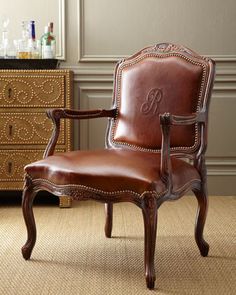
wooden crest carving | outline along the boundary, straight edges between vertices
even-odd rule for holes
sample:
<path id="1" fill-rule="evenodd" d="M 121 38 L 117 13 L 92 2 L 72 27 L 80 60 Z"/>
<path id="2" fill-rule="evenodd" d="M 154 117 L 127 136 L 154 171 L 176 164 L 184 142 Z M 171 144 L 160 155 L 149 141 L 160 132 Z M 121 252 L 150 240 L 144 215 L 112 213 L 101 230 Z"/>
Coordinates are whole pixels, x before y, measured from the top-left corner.
<path id="1" fill-rule="evenodd" d="M 188 48 L 181 45 L 179 45 L 168 43 L 162 43 L 152 46 L 148 47 L 143 50 L 142 53 L 149 53 L 153 52 L 158 53 L 171 53 L 173 52 L 186 53 L 193 56 L 198 56 L 198 54 L 197 54 Z"/>

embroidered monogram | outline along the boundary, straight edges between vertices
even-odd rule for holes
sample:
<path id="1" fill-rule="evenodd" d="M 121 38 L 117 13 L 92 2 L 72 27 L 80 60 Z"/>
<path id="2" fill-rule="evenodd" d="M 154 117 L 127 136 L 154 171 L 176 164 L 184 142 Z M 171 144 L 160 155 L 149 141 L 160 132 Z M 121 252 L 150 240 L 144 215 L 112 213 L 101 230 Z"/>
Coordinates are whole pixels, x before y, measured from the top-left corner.
<path id="1" fill-rule="evenodd" d="M 140 110 L 141 112 L 142 113 L 146 115 L 150 113 L 154 114 L 153 115 L 157 114 L 158 108 L 158 106 L 163 96 L 163 94 L 162 90 L 158 88 L 153 88 L 155 89 L 151 89 L 148 94 L 146 100 L 142 105 Z"/>

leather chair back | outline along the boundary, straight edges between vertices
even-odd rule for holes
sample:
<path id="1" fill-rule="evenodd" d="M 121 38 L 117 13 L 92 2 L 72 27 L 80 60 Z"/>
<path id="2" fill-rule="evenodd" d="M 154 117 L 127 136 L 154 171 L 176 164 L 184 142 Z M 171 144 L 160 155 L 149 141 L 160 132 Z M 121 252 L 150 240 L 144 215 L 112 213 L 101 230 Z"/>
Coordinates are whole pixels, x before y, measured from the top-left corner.
<path id="1" fill-rule="evenodd" d="M 187 48 L 164 43 L 156 46 L 146 48 L 131 57 L 120 62 L 117 67 L 115 73 L 115 81 L 113 102 L 117 109 L 117 116 L 110 126 L 109 137 L 109 145 L 115 147 L 127 147 L 132 149 L 155 152 L 159 152 L 161 145 L 161 130 L 159 120 L 159 114 L 167 112 L 176 115 L 184 115 L 200 111 L 202 107 L 208 107 L 207 101 L 211 91 L 206 91 L 208 82 L 207 78 L 210 65 L 208 61 Z M 198 149 L 199 145 L 200 131 L 197 126 L 173 126 L 171 130 L 171 151 L 192 153 Z"/>

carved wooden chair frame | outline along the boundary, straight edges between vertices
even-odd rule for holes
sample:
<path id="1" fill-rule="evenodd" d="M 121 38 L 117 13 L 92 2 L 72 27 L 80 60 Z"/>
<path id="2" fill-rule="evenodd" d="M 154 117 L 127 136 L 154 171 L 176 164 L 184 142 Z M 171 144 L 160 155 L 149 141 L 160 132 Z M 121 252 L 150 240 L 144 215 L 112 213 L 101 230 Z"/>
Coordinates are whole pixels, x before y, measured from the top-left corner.
<path id="1" fill-rule="evenodd" d="M 206 218 L 208 205 L 206 175 L 205 154 L 207 143 L 207 132 L 208 110 L 214 77 L 214 64 L 212 60 L 200 56 L 185 47 L 164 43 L 155 46 L 146 48 L 135 55 L 117 64 L 116 71 L 119 65 L 132 59 L 140 54 L 179 55 L 189 59 L 200 60 L 207 69 L 207 74 L 204 97 L 199 108 L 198 112 L 185 116 L 178 116 L 168 113 L 160 114 L 160 121 L 162 133 L 161 162 L 160 172 L 162 181 L 165 183 L 166 189 L 161 195 L 154 191 L 145 191 L 140 195 L 132 191 L 115 191 L 111 193 L 76 184 L 66 185 L 57 185 L 45 179 L 32 179 L 29 175 L 25 174 L 25 182 L 22 205 L 24 217 L 27 228 L 28 238 L 25 244 L 22 248 L 23 258 L 29 259 L 36 241 L 36 227 L 32 207 L 33 201 L 35 196 L 38 191 L 45 190 L 57 196 L 69 196 L 76 200 L 85 200 L 89 199 L 104 202 L 106 215 L 105 226 L 105 233 L 106 237 L 111 237 L 112 227 L 113 203 L 118 202 L 126 201 L 134 203 L 142 210 L 144 222 L 145 242 L 145 272 L 147 287 L 153 290 L 155 281 L 154 255 L 155 249 L 157 221 L 157 210 L 164 201 L 180 199 L 187 191 L 191 190 L 195 193 L 198 203 L 198 208 L 195 229 L 195 240 L 202 256 L 208 256 L 209 246 L 203 237 L 203 231 Z M 109 118 L 109 124 L 106 139 L 106 147 L 116 147 L 116 143 L 112 139 L 110 135 L 112 131 L 112 127 L 118 111 L 116 97 L 114 93 L 113 104 L 113 108 L 108 110 L 91 110 L 85 111 L 79 110 L 59 109 L 49 110 L 46 115 L 53 120 L 54 126 L 54 130 L 44 154 L 44 158 L 53 155 L 59 134 L 60 130 L 60 119 L 74 119 L 79 120 L 105 117 Z M 199 132 L 200 137 L 199 139 L 200 143 L 198 148 L 189 153 L 178 151 L 173 151 L 170 146 L 170 129 L 172 125 L 190 125 L 194 123 Z M 171 159 L 171 154 L 184 158 L 188 157 L 201 176 L 201 181 L 198 180 L 188 183 L 177 191 L 173 191 Z M 114 89 L 116 89 L 116 80 Z"/>

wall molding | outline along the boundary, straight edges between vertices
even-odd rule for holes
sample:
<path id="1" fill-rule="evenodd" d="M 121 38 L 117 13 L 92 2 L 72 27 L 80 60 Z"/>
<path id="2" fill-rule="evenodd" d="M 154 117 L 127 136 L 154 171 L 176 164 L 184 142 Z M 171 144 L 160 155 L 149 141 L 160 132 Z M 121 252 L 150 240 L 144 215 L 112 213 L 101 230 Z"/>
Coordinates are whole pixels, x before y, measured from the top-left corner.
<path id="1" fill-rule="evenodd" d="M 98 67 L 99 66 L 91 66 L 90 64 L 86 64 L 75 66 L 69 66 L 61 64 L 60 67 L 62 69 L 66 69 L 70 70 L 74 72 L 74 81 L 78 81 L 97 82 L 101 81 L 102 82 L 113 82 L 113 80 L 115 64 L 104 65 L 104 64 Z M 226 69 L 216 70 L 215 85 L 214 90 L 226 90 L 232 91 L 230 90 L 235 90 L 235 85 L 230 86 L 226 84 L 233 82 L 236 82 L 236 67 L 235 65 L 235 69 L 230 68 L 230 69 L 224 68 Z M 224 85 L 217 85 L 219 84 L 223 84 L 224 82 Z"/>
<path id="2" fill-rule="evenodd" d="M 67 69 L 73 71 L 74 75 L 74 81 L 77 82 L 108 82 L 113 83 L 113 79 L 114 67 L 112 66 L 108 68 L 101 67 L 97 67 L 79 66 L 69 66 L 61 65 L 60 68 L 63 69 Z"/>
<path id="3" fill-rule="evenodd" d="M 207 174 L 210 176 L 236 176 L 236 158 L 228 157 L 206 157 Z"/>
<path id="4" fill-rule="evenodd" d="M 207 171 L 207 175 L 210 176 L 236 176 L 236 168 L 235 170 L 219 169 L 208 169 Z"/>
<path id="5" fill-rule="evenodd" d="M 65 60 L 66 58 L 65 40 L 65 0 L 58 0 L 59 8 L 58 6 L 59 20 L 59 33 L 58 44 L 57 45 L 59 49 L 56 58 L 61 60 Z"/>
<path id="6" fill-rule="evenodd" d="M 89 55 L 85 53 L 84 44 L 85 37 L 84 30 L 84 20 L 85 16 L 84 9 L 84 0 L 78 0 L 78 53 L 78 62 L 83 63 L 115 63 L 119 61 L 119 60 L 127 57 L 131 55 Z M 215 55 L 201 54 L 203 55 L 210 58 L 214 59 L 215 61 L 219 63 L 223 63 L 236 62 L 236 55 Z"/>
<path id="7" fill-rule="evenodd" d="M 235 62 L 236 60 L 236 55 L 210 55 L 204 54 L 202 55 L 210 58 L 216 61 L 217 62 Z"/>
<path id="8" fill-rule="evenodd" d="M 109 62 L 112 63 L 116 63 L 120 60 L 128 57 L 131 55 L 89 55 L 82 53 L 85 52 L 81 50 L 80 53 L 79 58 L 79 62 L 86 62 L 90 63 L 94 62 L 101 63 L 105 63 Z M 213 55 L 201 54 L 214 60 L 219 63 L 220 62 L 235 62 L 236 60 L 236 55 Z"/>
<path id="9" fill-rule="evenodd" d="M 99 87 L 91 87 L 93 86 L 87 84 L 80 86 L 79 85 L 79 89 L 80 103 L 81 109 L 91 109 L 90 103 L 94 100 L 98 101 L 102 99 L 102 100 L 106 100 L 110 102 L 111 106 L 112 88 L 104 86 L 103 88 Z M 80 123 L 80 148 L 83 149 L 89 149 L 90 145 L 90 141 L 89 140 L 91 137 L 90 130 L 91 132 L 90 124 L 94 123 L 90 120 L 82 120 Z M 98 139 L 105 143 L 105 137 L 103 137 Z M 106 130 L 101 130 L 101 136 L 105 131 Z M 106 119 L 107 118 L 103 118 L 103 120 Z M 100 120 L 102 119 L 97 119 Z"/>
<path id="10" fill-rule="evenodd" d="M 84 52 L 83 42 L 84 38 L 84 33 L 83 35 L 84 30 L 84 26 L 82 22 L 83 22 L 84 16 L 84 8 L 83 1 L 81 0 L 77 0 L 77 16 L 78 24 L 77 22 L 78 30 L 78 47 L 77 45 L 78 51 L 78 56 L 77 61 L 80 62 Z"/>

